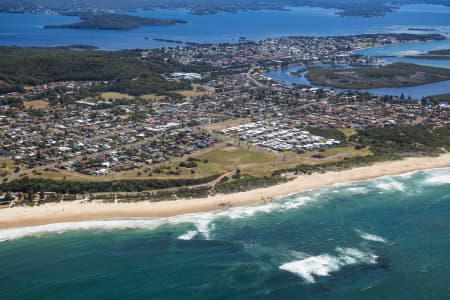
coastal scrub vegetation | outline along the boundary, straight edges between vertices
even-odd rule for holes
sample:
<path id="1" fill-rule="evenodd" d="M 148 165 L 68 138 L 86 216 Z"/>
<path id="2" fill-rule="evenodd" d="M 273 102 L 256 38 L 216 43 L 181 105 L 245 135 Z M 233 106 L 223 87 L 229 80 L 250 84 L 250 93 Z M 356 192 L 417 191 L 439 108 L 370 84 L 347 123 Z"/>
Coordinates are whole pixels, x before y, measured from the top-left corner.
<path id="1" fill-rule="evenodd" d="M 96 181 L 71 181 L 36 178 L 31 178 L 26 177 L 0 185 L 0 190 L 6 192 L 22 192 L 30 194 L 41 192 L 51 192 L 63 194 L 101 193 L 102 192 L 138 192 L 148 190 L 152 190 L 182 187 L 198 185 L 208 183 L 218 178 L 221 175 L 213 175 L 204 178 L 180 179 L 154 179 L 132 180 Z"/>
<path id="2" fill-rule="evenodd" d="M 437 154 L 443 150 L 441 149 L 450 150 L 450 127 L 431 127 L 420 125 L 422 126 L 410 126 L 386 128 L 371 128 L 364 130 L 358 131 L 358 135 L 351 137 L 354 141 L 370 148 L 376 156 L 389 157 L 400 155 L 402 156 L 412 154 Z"/>
<path id="3" fill-rule="evenodd" d="M 230 193 L 241 192 L 251 190 L 256 188 L 260 188 L 270 186 L 289 181 L 290 179 L 286 177 L 278 176 L 280 175 L 258 177 L 245 174 L 241 175 L 238 169 L 237 172 L 233 175 L 231 179 L 225 176 L 214 188 L 215 191 L 221 193 Z"/>

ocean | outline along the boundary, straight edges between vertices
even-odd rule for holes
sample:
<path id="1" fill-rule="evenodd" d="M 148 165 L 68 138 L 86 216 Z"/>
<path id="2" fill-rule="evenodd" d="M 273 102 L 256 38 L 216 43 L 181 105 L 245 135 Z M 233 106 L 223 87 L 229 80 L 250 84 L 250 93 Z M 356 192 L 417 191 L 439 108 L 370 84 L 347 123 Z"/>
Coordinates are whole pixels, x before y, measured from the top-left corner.
<path id="1" fill-rule="evenodd" d="M 0 299 L 231 299 L 450 299 L 450 169 L 438 169 L 339 185 L 288 196 L 267 204 L 160 219 L 130 219 L 67 223 L 0 231 Z"/>

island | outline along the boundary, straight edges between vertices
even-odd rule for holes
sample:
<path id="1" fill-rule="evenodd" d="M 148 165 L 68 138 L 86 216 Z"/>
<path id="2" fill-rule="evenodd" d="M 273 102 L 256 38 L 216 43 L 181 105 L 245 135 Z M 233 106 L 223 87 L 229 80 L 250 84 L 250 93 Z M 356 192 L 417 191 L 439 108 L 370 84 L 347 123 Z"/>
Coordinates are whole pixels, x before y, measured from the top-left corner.
<path id="1" fill-rule="evenodd" d="M 172 19 L 161 19 L 151 18 L 121 14 L 101 14 L 99 15 L 88 15 L 80 16 L 81 21 L 76 23 L 57 25 L 46 25 L 43 27 L 47 29 L 54 28 L 61 28 L 84 29 L 118 30 L 128 30 L 138 28 L 144 26 L 168 26 L 178 24 L 188 23 L 184 20 Z"/>
<path id="2" fill-rule="evenodd" d="M 301 77 L 303 72 L 307 71 L 307 69 L 305 68 L 300 68 L 294 71 L 289 72 L 290 75 L 292 76 Z"/>
<path id="3" fill-rule="evenodd" d="M 380 88 L 413 86 L 432 83 L 441 81 L 450 80 L 450 70 L 448 69 L 424 66 L 407 63 L 396 63 L 385 66 L 353 68 L 332 68 L 310 67 L 306 77 L 312 84 L 320 86 L 329 86 L 337 88 L 354 89 Z"/>
<path id="4" fill-rule="evenodd" d="M 443 50 L 436 50 L 430 51 L 424 54 L 412 55 L 407 56 L 407 57 L 418 58 L 440 59 L 450 59 L 450 49 L 445 49 Z"/>
<path id="5" fill-rule="evenodd" d="M 153 38 L 154 41 L 156 41 L 168 43 L 183 44 L 184 44 L 184 42 L 180 40 L 165 39 L 161 38 Z M 145 38 L 148 39 L 148 38 L 149 37 Z"/>
<path id="6" fill-rule="evenodd" d="M 412 27 L 414 28 L 409 28 L 406 30 L 411 31 L 420 31 L 427 32 L 431 32 L 435 31 L 435 29 L 425 28 L 416 28 Z"/>

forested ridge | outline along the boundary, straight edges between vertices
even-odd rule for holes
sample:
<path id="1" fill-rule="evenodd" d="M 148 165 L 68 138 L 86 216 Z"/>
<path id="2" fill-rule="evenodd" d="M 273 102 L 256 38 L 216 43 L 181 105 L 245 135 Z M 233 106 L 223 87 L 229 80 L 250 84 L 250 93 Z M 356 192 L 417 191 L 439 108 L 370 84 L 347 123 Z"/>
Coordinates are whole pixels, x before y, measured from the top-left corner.
<path id="1" fill-rule="evenodd" d="M 156 52 L 149 54 L 145 59 L 141 58 L 141 51 L 137 50 L 119 51 L 114 52 L 95 50 L 88 47 L 75 50 L 69 47 L 42 48 L 0 47 L 0 93 L 19 91 L 26 85 L 35 85 L 60 81 L 111 81 L 110 90 L 135 95 L 150 93 L 158 93 L 189 88 L 189 82 L 167 81 L 162 74 L 183 70 L 184 67 L 172 61 L 165 59 Z"/>

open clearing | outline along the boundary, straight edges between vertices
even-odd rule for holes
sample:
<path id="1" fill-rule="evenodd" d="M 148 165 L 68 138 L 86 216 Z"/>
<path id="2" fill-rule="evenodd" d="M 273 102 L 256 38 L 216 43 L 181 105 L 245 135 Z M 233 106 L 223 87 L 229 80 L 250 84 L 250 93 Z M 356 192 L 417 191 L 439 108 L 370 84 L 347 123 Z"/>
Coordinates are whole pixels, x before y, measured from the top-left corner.
<path id="1" fill-rule="evenodd" d="M 25 101 L 24 103 L 24 107 L 27 109 L 32 108 L 37 109 L 41 109 L 48 108 L 49 106 L 49 102 L 42 100 L 34 100 L 30 101 Z"/>

